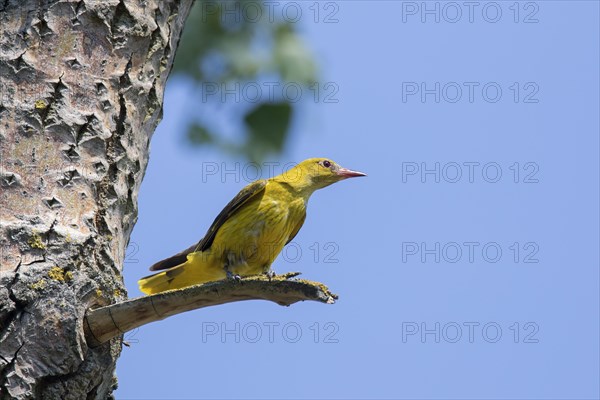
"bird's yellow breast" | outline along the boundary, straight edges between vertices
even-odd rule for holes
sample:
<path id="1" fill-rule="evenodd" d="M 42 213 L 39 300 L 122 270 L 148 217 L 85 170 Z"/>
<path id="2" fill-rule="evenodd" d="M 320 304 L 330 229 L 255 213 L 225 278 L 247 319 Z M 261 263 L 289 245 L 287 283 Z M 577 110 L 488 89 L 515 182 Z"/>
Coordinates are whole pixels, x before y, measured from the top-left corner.
<path id="1" fill-rule="evenodd" d="M 285 187 L 276 182 L 269 182 L 263 194 L 251 200 L 231 218 L 226 221 L 220 228 L 207 254 L 212 260 L 211 265 L 220 270 L 225 266 L 234 274 L 243 275 L 259 274 L 268 271 L 270 266 L 304 218 L 306 206 L 305 199 L 292 196 Z"/>

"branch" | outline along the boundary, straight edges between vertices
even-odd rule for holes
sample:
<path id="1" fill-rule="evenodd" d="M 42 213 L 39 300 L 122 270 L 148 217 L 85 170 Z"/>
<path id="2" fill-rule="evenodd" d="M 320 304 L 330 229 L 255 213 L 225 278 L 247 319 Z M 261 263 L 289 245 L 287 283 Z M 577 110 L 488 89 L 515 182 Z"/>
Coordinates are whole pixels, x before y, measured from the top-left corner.
<path id="1" fill-rule="evenodd" d="M 107 341 L 128 331 L 151 322 L 158 321 L 186 311 L 238 301 L 259 299 L 272 301 L 280 305 L 288 306 L 299 301 L 312 300 L 333 305 L 338 296 L 330 292 L 326 286 L 320 283 L 306 280 L 289 280 L 300 273 L 288 273 L 270 278 L 266 276 L 255 276 L 244 278 L 240 281 L 226 280 L 208 283 L 133 299 L 88 311 L 84 319 L 84 330 L 87 343 L 91 347 L 95 347 Z"/>

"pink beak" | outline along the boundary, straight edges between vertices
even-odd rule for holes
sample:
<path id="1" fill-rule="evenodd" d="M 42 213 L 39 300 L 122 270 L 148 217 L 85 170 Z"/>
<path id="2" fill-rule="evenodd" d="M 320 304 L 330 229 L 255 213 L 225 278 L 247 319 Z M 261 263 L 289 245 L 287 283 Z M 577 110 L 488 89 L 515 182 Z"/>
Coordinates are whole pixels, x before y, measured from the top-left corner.
<path id="1" fill-rule="evenodd" d="M 343 177 L 345 178 L 358 177 L 363 176 L 367 176 L 366 174 L 358 171 L 355 171 L 344 168 L 339 168 L 337 172 L 338 175 Z"/>

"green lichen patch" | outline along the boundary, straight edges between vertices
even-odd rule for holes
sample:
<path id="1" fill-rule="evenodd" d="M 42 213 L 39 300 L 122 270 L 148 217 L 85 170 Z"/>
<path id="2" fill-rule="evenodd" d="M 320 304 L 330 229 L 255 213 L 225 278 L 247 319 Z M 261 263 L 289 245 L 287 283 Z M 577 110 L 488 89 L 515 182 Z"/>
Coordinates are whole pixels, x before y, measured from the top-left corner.
<path id="1" fill-rule="evenodd" d="M 36 282 L 29 285 L 29 288 L 33 290 L 43 290 L 47 285 L 46 279 L 42 278 Z"/>
<path id="2" fill-rule="evenodd" d="M 55 266 L 49 272 L 48 270 L 48 275 L 50 279 L 61 282 L 67 282 L 72 280 L 73 279 L 73 275 L 71 271 L 66 271 L 62 268 Z"/>
<path id="3" fill-rule="evenodd" d="M 45 249 L 46 247 L 45 245 L 42 241 L 42 239 L 39 234 L 35 233 L 33 233 L 33 235 L 29 238 L 27 242 L 30 247 L 36 249 Z"/>

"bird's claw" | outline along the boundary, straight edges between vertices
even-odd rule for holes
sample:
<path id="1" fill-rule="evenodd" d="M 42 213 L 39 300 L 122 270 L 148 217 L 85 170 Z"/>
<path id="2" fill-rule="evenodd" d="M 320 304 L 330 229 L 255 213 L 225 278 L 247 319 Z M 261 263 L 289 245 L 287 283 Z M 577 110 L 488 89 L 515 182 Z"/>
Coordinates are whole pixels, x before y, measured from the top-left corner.
<path id="1" fill-rule="evenodd" d="M 274 277 L 275 279 L 276 273 L 274 271 L 270 270 L 266 272 L 265 273 L 265 274 L 269 280 L 270 282 Z"/>
<path id="2" fill-rule="evenodd" d="M 227 270 L 226 269 L 226 273 L 227 279 L 237 281 L 237 282 L 241 281 L 241 276 L 237 274 L 233 274 L 231 271 Z"/>

